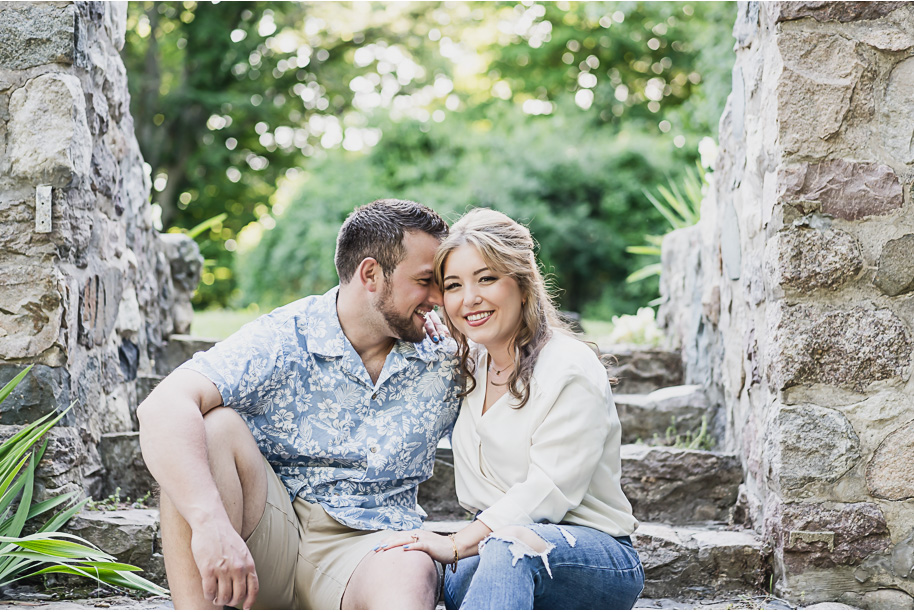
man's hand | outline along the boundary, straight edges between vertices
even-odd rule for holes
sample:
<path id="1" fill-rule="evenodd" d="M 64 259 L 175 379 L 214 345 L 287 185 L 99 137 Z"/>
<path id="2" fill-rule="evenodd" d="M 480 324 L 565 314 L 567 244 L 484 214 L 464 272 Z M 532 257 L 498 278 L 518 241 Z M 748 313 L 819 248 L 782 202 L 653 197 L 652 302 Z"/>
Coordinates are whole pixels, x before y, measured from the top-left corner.
<path id="1" fill-rule="evenodd" d="M 438 342 L 445 338 L 450 337 L 450 333 L 447 327 L 442 321 L 437 313 L 432 310 L 425 317 L 425 322 L 424 326 L 427 334 L 433 341 Z"/>
<path id="2" fill-rule="evenodd" d="M 191 547 L 194 558 L 202 578 L 203 596 L 217 606 L 228 606 L 236 608 L 243 602 L 243 609 L 250 610 L 260 589 L 253 559 L 245 542 L 229 523 L 221 524 L 217 521 L 193 530 Z"/>

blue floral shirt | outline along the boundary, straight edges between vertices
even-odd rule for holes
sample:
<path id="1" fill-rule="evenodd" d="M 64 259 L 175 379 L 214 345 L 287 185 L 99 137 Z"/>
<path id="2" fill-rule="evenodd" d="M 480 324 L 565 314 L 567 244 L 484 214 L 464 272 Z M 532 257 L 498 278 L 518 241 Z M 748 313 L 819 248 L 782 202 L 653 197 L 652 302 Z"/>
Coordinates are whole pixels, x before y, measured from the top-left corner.
<path id="1" fill-rule="evenodd" d="M 262 452 L 294 498 L 320 503 L 333 518 L 345 525 L 362 530 L 419 528 L 425 516 L 417 504 L 417 485 L 431 477 L 437 442 L 451 431 L 458 412 L 457 362 L 453 340 L 438 345 L 427 339 L 421 343 L 396 342 L 375 385 L 356 351 L 343 333 L 336 312 L 337 288 L 323 295 L 304 298 L 259 318 L 207 351 L 198 353 L 183 366 L 205 375 L 217 386 L 225 405 L 236 410 L 246 420 Z"/>

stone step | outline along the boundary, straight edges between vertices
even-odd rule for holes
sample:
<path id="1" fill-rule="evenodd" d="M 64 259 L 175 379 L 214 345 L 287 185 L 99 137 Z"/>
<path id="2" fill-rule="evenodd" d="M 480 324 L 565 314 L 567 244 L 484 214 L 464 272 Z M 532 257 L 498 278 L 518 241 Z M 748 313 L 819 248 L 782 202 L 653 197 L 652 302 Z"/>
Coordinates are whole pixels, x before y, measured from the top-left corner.
<path id="1" fill-rule="evenodd" d="M 668 447 L 653 447 L 642 445 L 623 445 L 621 450 L 622 466 L 622 487 L 633 507 L 634 514 L 639 520 L 666 522 L 680 525 L 706 521 L 728 521 L 730 510 L 735 503 L 743 476 L 740 460 L 735 454 Z"/>
<path id="2" fill-rule="evenodd" d="M 642 597 L 647 598 L 705 599 L 735 593 L 757 593 L 767 586 L 771 572 L 770 561 L 771 553 L 754 532 L 743 530 L 731 530 L 724 525 L 711 523 L 701 526 L 679 527 L 661 523 L 642 523 L 631 537 L 645 568 L 645 587 Z M 426 521 L 422 528 L 438 533 L 447 534 L 455 532 L 470 524 L 469 520 L 457 521 Z"/>
<path id="3" fill-rule="evenodd" d="M 771 573 L 771 553 L 754 532 L 742 530 L 731 530 L 719 525 L 709 525 L 701 527 L 677 527 L 659 523 L 642 523 L 633 535 L 633 542 L 645 568 L 645 587 L 642 596 L 649 598 L 706 598 L 732 593 L 745 592 L 747 588 L 760 591 L 768 586 Z"/>
<path id="4" fill-rule="evenodd" d="M 661 388 L 684 385 L 682 359 L 679 352 L 658 348 L 636 347 L 624 345 L 600 346 L 601 353 L 613 356 L 617 363 L 609 368 L 610 375 L 619 380 L 613 391 L 618 394 L 646 394 Z"/>
<path id="5" fill-rule="evenodd" d="M 84 510 L 75 516 L 64 526 L 63 531 L 82 537 L 115 557 L 118 561 L 140 567 L 143 571 L 140 575 L 146 579 L 167 588 L 167 583 L 162 552 L 159 516 L 159 509 L 128 509 L 108 511 L 92 511 Z"/>
<path id="6" fill-rule="evenodd" d="M 623 490 L 632 504 L 635 516 L 640 520 L 687 524 L 705 521 L 729 521 L 731 509 L 736 501 L 742 478 L 741 464 L 736 455 L 720 452 L 640 445 L 623 445 L 621 450 Z M 137 432 L 104 434 L 98 448 L 105 468 L 101 499 L 112 495 L 119 486 L 121 499 L 137 499 L 158 488 L 143 462 Z M 458 505 L 455 491 L 452 449 L 443 445 L 438 448 L 433 476 L 419 486 L 418 501 L 431 520 L 461 520 L 468 517 L 468 512 Z M 53 470 L 56 475 L 63 467 L 57 461 Z"/>
<path id="7" fill-rule="evenodd" d="M 736 455 L 719 452 L 639 445 L 623 445 L 621 453 L 622 463 L 622 486 L 633 507 L 634 514 L 640 520 L 687 524 L 708 521 L 728 521 L 731 508 L 735 504 L 742 479 L 741 464 Z M 433 521 L 448 521 L 466 519 L 469 513 L 457 504 L 453 470 L 453 454 L 451 449 L 439 448 L 432 478 L 419 485 L 419 504 Z"/>
<path id="8" fill-rule="evenodd" d="M 175 334 L 169 337 L 167 342 L 159 348 L 156 355 L 155 369 L 156 375 L 166 376 L 190 358 L 197 352 L 209 350 L 218 340 Z"/>
<path id="9" fill-rule="evenodd" d="M 761 543 L 754 532 L 730 529 L 718 524 L 685 527 L 646 522 L 641 524 L 632 539 L 645 567 L 646 582 L 643 596 L 651 598 L 705 598 L 766 587 L 770 574 L 770 550 Z M 145 578 L 167 588 L 161 546 L 158 509 L 135 510 L 83 511 L 66 526 L 66 531 L 87 539 L 113 555 L 120 561 L 141 567 Z M 469 524 L 469 520 L 454 521 L 426 521 L 423 528 L 440 533 L 454 533 Z"/>
<path id="10" fill-rule="evenodd" d="M 157 484 L 149 472 L 143 459 L 140 446 L 139 431 L 102 434 L 98 448 L 105 474 L 102 484 L 100 498 L 105 498 L 116 493 L 123 499 L 129 498 L 135 500 L 157 491 Z"/>
<path id="11" fill-rule="evenodd" d="M 660 389 L 647 394 L 614 394 L 615 405 L 622 425 L 622 443 L 628 444 L 640 441 L 650 444 L 656 437 L 660 439 L 674 438 L 678 435 L 683 436 L 689 433 L 696 434 L 701 428 L 703 418 L 710 419 L 708 397 L 700 385 L 679 385 Z"/>

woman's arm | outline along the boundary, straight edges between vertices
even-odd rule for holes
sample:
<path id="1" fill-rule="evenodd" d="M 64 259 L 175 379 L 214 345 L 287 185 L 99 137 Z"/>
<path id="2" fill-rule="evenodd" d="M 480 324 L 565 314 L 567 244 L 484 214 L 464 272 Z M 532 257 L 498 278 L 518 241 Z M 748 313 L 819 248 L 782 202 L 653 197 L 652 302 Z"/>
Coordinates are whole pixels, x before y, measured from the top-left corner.
<path id="1" fill-rule="evenodd" d="M 444 564 L 449 564 L 457 560 L 478 555 L 478 544 L 492 531 L 486 524 L 479 520 L 474 520 L 471 524 L 451 536 L 444 536 L 433 532 L 420 530 L 397 533 L 388 543 L 378 547 L 376 551 L 387 550 L 400 547 L 405 550 L 425 552 L 434 559 Z"/>
<path id="2" fill-rule="evenodd" d="M 590 485 L 594 473 L 604 454 L 606 444 L 612 430 L 613 414 L 605 385 L 601 387 L 582 372 L 570 373 L 553 396 L 530 400 L 551 402 L 542 421 L 533 432 L 529 449 L 529 466 L 526 478 L 510 487 L 502 497 L 479 515 L 479 519 L 495 530 L 508 525 L 527 524 L 545 521 L 558 522 L 570 511 L 580 504 Z M 520 410 L 533 409 L 529 404 Z"/>

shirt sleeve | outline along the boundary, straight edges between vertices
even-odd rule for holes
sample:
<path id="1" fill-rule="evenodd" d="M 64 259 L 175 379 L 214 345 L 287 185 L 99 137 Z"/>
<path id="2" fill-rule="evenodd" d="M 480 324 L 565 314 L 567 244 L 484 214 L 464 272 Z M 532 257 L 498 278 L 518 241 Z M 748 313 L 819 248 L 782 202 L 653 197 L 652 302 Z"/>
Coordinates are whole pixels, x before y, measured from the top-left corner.
<path id="1" fill-rule="evenodd" d="M 211 380 L 220 392 L 224 405 L 246 414 L 262 414 L 266 407 L 266 399 L 279 387 L 281 374 L 285 369 L 281 336 L 268 315 L 247 324 L 238 331 L 205 352 L 197 353 L 180 367 L 196 371 Z"/>
<path id="2" fill-rule="evenodd" d="M 542 422 L 534 431 L 531 442 L 529 468 L 526 479 L 509 488 L 505 495 L 477 517 L 490 528 L 495 530 L 508 525 L 533 523 L 545 521 L 557 523 L 572 509 L 580 505 L 603 454 L 606 441 L 611 431 L 611 416 L 608 404 L 611 400 L 606 391 L 580 372 L 570 375 L 553 398 L 546 397 L 539 400 L 552 402 Z"/>

